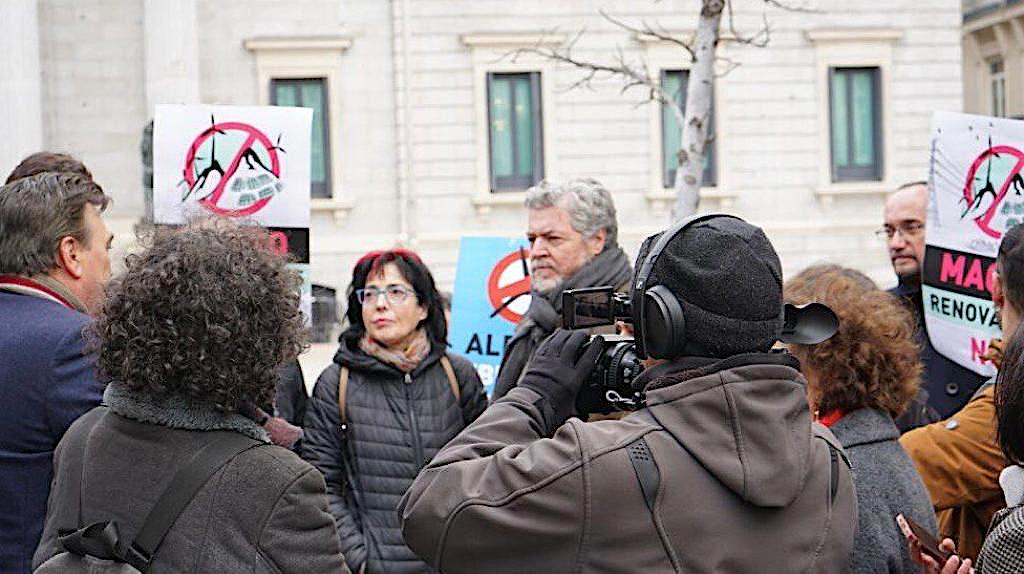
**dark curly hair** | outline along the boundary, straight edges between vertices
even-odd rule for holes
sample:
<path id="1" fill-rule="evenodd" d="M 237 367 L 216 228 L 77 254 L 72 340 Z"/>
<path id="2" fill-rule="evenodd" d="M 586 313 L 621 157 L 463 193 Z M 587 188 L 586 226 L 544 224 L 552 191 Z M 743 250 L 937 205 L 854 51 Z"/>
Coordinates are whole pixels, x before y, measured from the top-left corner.
<path id="1" fill-rule="evenodd" d="M 918 391 L 922 369 L 919 356 L 920 350 L 915 340 L 915 324 L 909 311 L 893 296 L 881 290 L 866 276 L 854 270 L 824 263 L 809 267 L 788 281 L 783 288 L 785 301 L 796 305 L 818 302 L 828 305 L 839 317 L 839 330 L 833 337 L 817 345 L 790 345 L 791 352 L 821 380 L 810 381 L 808 392 L 820 414 L 836 411 L 847 412 L 867 407 L 887 412 L 895 418 L 904 412 L 908 404 Z"/>
<path id="2" fill-rule="evenodd" d="M 210 405 L 222 412 L 235 412 L 242 401 L 268 405 L 273 399 L 279 365 L 296 357 L 305 346 L 304 324 L 299 308 L 299 276 L 286 267 L 286 259 L 272 252 L 266 232 L 219 218 L 197 219 L 178 229 L 157 229 L 149 249 L 126 259 L 127 269 L 106 287 L 107 300 L 99 316 L 89 329 L 90 339 L 98 352 L 98 370 L 102 380 L 122 383 L 131 391 L 159 398 L 178 396 Z"/>
<path id="3" fill-rule="evenodd" d="M 365 331 L 362 315 L 362 307 L 357 298 L 356 291 L 363 288 L 371 274 L 382 274 L 384 266 L 389 263 L 395 264 L 401 274 L 411 285 L 415 291 L 418 302 L 427 310 L 427 317 L 418 325 L 424 329 L 433 346 L 442 348 L 447 346 L 447 324 L 444 313 L 444 303 L 431 273 L 420 257 L 414 252 L 404 249 L 386 251 L 374 251 L 368 253 L 358 260 L 353 269 L 353 277 L 347 291 L 348 306 L 346 315 L 348 327 L 341 335 L 342 340 L 353 342 L 357 341 Z"/>

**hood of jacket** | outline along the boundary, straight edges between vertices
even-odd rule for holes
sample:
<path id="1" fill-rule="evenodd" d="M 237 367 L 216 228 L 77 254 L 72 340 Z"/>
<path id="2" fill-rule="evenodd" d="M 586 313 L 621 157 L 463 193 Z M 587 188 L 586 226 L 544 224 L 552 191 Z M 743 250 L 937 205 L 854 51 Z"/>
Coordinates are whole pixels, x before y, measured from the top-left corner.
<path id="1" fill-rule="evenodd" d="M 784 507 L 792 503 L 802 489 L 810 471 L 809 465 L 812 448 L 811 418 L 806 397 L 805 381 L 798 370 L 799 362 L 786 353 L 755 353 L 735 356 L 719 361 L 679 361 L 659 366 L 660 375 L 647 385 L 647 408 L 660 424 L 714 476 L 746 502 L 761 507 Z"/>
<path id="2" fill-rule="evenodd" d="M 348 333 L 341 335 L 339 347 L 333 358 L 333 362 L 354 371 L 371 375 L 375 374 L 386 376 L 400 376 L 404 373 L 396 367 L 381 361 L 365 352 L 358 347 L 358 337 L 349 337 Z M 447 350 L 443 346 L 432 343 L 431 348 L 427 355 L 415 369 L 409 374 L 414 378 L 418 376 L 443 356 Z"/>

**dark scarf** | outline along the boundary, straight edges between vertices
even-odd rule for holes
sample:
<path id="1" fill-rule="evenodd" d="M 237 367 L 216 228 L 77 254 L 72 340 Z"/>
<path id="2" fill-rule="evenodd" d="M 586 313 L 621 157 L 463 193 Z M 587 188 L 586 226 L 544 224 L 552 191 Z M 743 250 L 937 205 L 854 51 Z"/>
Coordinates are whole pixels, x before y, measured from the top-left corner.
<path id="1" fill-rule="evenodd" d="M 612 245 L 583 265 L 575 274 L 564 280 L 557 288 L 545 293 L 531 291 L 531 301 L 525 316 L 535 325 L 525 325 L 521 323 L 517 330 L 517 337 L 521 328 L 525 329 L 538 328 L 547 334 L 553 331 L 561 325 L 562 292 L 571 289 L 609 285 L 615 287 L 630 281 L 632 274 L 629 259 L 619 245 Z"/>
<path id="2" fill-rule="evenodd" d="M 610 285 L 618 287 L 629 282 L 633 276 L 628 257 L 618 245 L 609 245 L 606 249 L 589 261 L 574 274 L 549 293 L 531 292 L 531 302 L 524 318 L 520 323 L 506 346 L 498 378 L 493 393 L 493 399 L 498 399 L 514 387 L 537 345 L 552 332 L 561 325 L 561 295 L 563 290 Z"/>

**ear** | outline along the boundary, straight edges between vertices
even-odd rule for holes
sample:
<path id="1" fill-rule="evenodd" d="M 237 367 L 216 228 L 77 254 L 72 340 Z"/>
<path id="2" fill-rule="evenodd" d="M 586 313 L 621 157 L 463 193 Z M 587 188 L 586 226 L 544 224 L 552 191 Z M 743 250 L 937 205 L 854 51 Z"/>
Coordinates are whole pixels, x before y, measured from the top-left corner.
<path id="1" fill-rule="evenodd" d="M 429 313 L 425 305 L 416 305 L 419 312 L 419 316 L 418 320 L 421 321 L 425 320 L 428 317 Z"/>
<path id="2" fill-rule="evenodd" d="M 607 236 L 606 230 L 601 229 L 592 237 L 585 240 L 589 254 L 595 256 L 601 253 L 604 249 Z"/>
<path id="3" fill-rule="evenodd" d="M 72 278 L 76 280 L 82 278 L 84 271 L 84 267 L 82 263 L 82 254 L 83 246 L 78 240 L 71 236 L 65 236 L 59 241 L 57 249 L 57 265 L 67 273 Z"/>
<path id="4" fill-rule="evenodd" d="M 992 301 L 994 305 L 1001 308 L 1005 307 L 1006 303 L 1005 294 L 1001 285 L 1000 286 L 1000 282 L 997 280 L 993 282 L 992 289 Z"/>

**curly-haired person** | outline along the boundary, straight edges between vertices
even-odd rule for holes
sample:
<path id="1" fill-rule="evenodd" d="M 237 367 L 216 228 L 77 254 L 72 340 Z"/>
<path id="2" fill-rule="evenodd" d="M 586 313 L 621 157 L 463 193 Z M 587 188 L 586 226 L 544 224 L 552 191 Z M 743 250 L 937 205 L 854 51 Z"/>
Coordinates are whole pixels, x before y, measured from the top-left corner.
<path id="1" fill-rule="evenodd" d="M 200 219 L 177 230 L 161 231 L 147 250 L 127 260 L 127 270 L 109 284 L 106 303 L 89 333 L 98 349 L 97 366 L 101 379 L 107 382 L 104 404 L 74 422 L 54 452 L 54 478 L 42 540 L 33 559 L 35 567 L 62 551 L 58 536 L 70 524 L 87 525 L 102 521 L 115 522 L 122 542 L 134 539 L 146 517 L 175 475 L 208 445 L 242 435 L 253 440 L 251 447 L 234 456 L 203 484 L 173 524 L 153 555 L 148 572 L 347 572 L 325 496 L 322 474 L 289 450 L 270 444 L 265 430 L 238 412 L 243 405 L 270 402 L 276 386 L 278 366 L 300 353 L 305 343 L 297 289 L 298 278 L 281 257 L 271 252 L 264 232 L 218 219 Z M 80 475 L 80 500 L 71 483 Z"/>
<path id="2" fill-rule="evenodd" d="M 834 310 L 839 319 L 839 330 L 833 337 L 817 345 L 791 345 L 790 350 L 800 361 L 807 383 L 808 401 L 819 422 L 829 427 L 839 440 L 851 462 L 858 501 L 858 525 L 850 560 L 851 571 L 855 573 L 903 573 L 918 572 L 894 519 L 900 512 L 934 532 L 936 520 L 926 489 L 911 460 L 898 443 L 899 433 L 894 422 L 917 392 L 922 369 L 911 314 L 892 296 L 878 289 L 870 279 L 859 272 L 834 265 L 817 265 L 806 269 L 785 284 L 784 293 L 787 302 L 799 305 L 814 302 L 824 303 Z"/>

